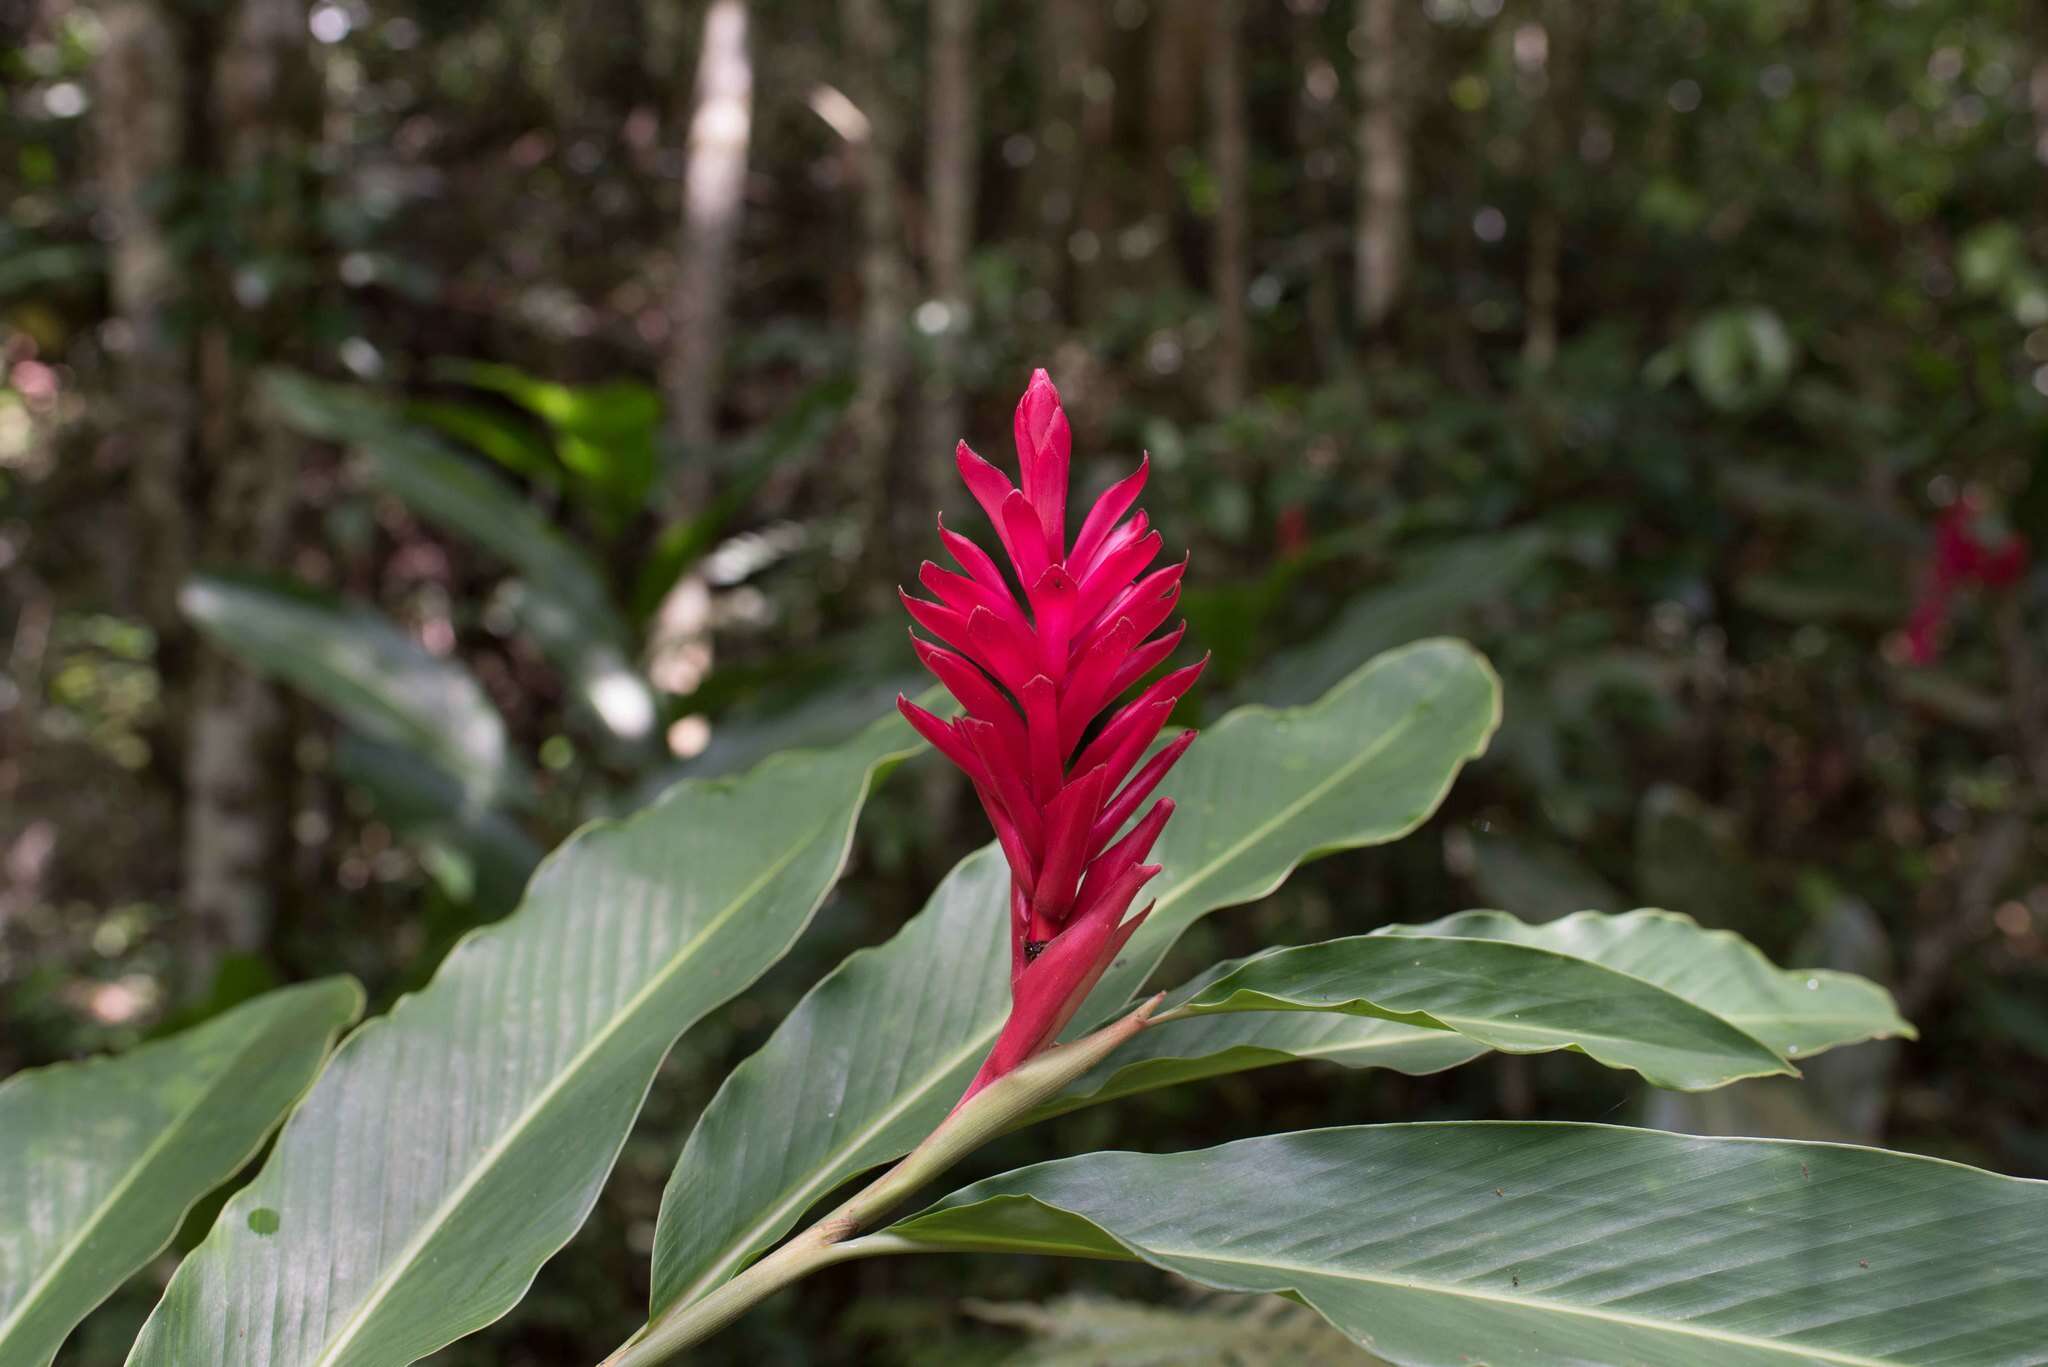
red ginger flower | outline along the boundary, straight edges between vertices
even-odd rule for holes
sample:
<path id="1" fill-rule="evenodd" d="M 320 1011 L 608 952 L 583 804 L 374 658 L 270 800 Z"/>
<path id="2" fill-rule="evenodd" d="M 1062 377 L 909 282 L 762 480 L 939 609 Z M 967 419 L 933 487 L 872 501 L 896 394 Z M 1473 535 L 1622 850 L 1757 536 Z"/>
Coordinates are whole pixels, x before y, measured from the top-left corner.
<path id="1" fill-rule="evenodd" d="M 1105 492 L 1087 514 L 1070 548 L 1065 539 L 1071 432 L 1056 389 L 1043 369 L 1035 371 L 1014 417 L 1022 488 L 960 442 L 955 457 L 962 480 L 987 514 L 1025 596 L 1021 607 L 997 562 L 975 543 L 938 524 L 942 542 L 961 574 L 925 561 L 918 577 L 937 602 L 902 596 L 913 621 L 953 650 L 911 637 L 921 660 L 962 705 L 964 714 L 946 722 L 899 696 L 898 707 L 916 729 L 969 777 L 1011 870 L 1012 1012 L 967 1097 L 1051 1044 L 1151 909 L 1125 917 L 1138 893 L 1160 868 L 1143 862 L 1175 807 L 1163 797 L 1117 838 L 1195 736 L 1189 730 L 1137 767 L 1178 700 L 1198 678 L 1205 660 L 1158 678 L 1091 732 L 1091 722 L 1174 652 L 1187 624 L 1148 640 L 1177 604 L 1186 562 L 1146 572 L 1164 544 L 1141 510 L 1127 517 L 1145 482 L 1150 460 Z"/>
<path id="2" fill-rule="evenodd" d="M 1987 531 L 1996 536 L 1998 529 L 1987 526 L 1987 511 L 1979 497 L 1967 493 L 1942 513 L 1936 525 L 1933 556 L 1903 633 L 1905 658 L 1916 664 L 1931 664 L 1940 654 L 1941 640 L 1957 593 L 1973 584 L 1995 589 L 2008 587 L 2018 581 L 2028 565 L 2029 549 L 2025 536 L 2009 532 L 1994 545 L 1984 539 Z"/>

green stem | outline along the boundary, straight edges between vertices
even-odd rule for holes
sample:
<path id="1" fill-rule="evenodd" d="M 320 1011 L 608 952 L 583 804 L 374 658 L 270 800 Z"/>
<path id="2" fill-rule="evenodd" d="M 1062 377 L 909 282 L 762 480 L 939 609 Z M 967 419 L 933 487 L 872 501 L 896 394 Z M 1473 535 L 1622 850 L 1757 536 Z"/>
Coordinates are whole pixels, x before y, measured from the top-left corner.
<path id="1" fill-rule="evenodd" d="M 903 1250 L 882 1238 L 855 1239 L 907 1197 L 993 1137 L 1010 1130 L 1033 1109 L 1053 1097 L 1149 1024 L 1161 998 L 1156 995 L 1129 1015 L 1077 1041 L 1050 1049 L 991 1083 L 959 1107 L 893 1168 L 806 1230 L 698 1300 L 673 1306 L 652 1320 L 606 1359 L 600 1367 L 652 1367 L 717 1332 L 770 1294 L 826 1266 L 856 1258 Z"/>

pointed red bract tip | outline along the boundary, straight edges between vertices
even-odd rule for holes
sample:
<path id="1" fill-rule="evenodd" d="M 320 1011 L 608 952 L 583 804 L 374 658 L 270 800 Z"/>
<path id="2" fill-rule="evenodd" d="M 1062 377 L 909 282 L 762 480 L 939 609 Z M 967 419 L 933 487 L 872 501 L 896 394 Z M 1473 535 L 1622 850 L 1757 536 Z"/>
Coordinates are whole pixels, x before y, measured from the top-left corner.
<path id="1" fill-rule="evenodd" d="M 1052 1044 L 1145 915 L 1125 916 L 1138 891 L 1159 869 L 1144 862 L 1175 809 L 1162 798 L 1118 838 L 1195 737 L 1187 731 L 1139 763 L 1178 702 L 1198 679 L 1209 657 L 1140 686 L 1180 644 L 1186 625 L 1154 638 L 1177 602 L 1187 562 L 1151 569 L 1165 542 L 1135 503 L 1149 478 L 1149 455 L 1095 500 L 1070 546 L 1066 535 L 1072 432 L 1057 389 L 1045 370 L 1037 369 L 1015 407 L 1018 483 L 960 441 L 954 455 L 960 478 L 990 521 L 1009 568 L 938 519 L 940 541 L 960 573 L 926 561 L 918 579 L 933 601 L 898 593 L 915 624 L 948 648 L 913 638 L 918 658 L 963 706 L 967 716 L 948 723 L 901 697 L 898 706 L 914 728 L 970 778 L 1011 868 L 1012 1016 L 968 1094 Z"/>

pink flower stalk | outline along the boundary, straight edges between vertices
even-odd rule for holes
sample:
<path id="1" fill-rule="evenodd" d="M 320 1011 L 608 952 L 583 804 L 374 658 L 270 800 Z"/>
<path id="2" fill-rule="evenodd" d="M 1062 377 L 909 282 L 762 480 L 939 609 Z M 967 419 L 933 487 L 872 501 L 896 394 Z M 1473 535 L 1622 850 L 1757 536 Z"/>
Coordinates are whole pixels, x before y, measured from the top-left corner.
<path id="1" fill-rule="evenodd" d="M 1187 561 L 1146 572 L 1164 544 L 1143 511 L 1130 512 L 1147 477 L 1149 459 L 1103 494 L 1086 515 L 1071 547 L 1065 539 L 1071 432 L 1056 389 L 1043 369 L 1035 371 L 1014 417 L 1022 488 L 961 442 L 955 452 L 959 474 L 990 520 L 1024 598 L 1021 605 L 993 556 L 939 522 L 939 536 L 960 573 L 926 561 L 918 578 L 936 602 L 901 595 L 913 621 L 952 650 L 911 636 L 919 657 L 965 710 L 948 722 L 899 696 L 902 715 L 970 779 L 1011 868 L 1012 1014 L 962 1101 L 1051 1044 L 1152 907 L 1125 915 L 1159 867 L 1144 862 L 1175 806 L 1163 797 L 1133 823 L 1140 807 L 1195 737 L 1186 732 L 1138 766 L 1178 700 L 1192 687 L 1208 659 L 1158 677 L 1097 727 L 1094 720 L 1175 651 L 1187 624 L 1153 638 L 1177 603 Z"/>

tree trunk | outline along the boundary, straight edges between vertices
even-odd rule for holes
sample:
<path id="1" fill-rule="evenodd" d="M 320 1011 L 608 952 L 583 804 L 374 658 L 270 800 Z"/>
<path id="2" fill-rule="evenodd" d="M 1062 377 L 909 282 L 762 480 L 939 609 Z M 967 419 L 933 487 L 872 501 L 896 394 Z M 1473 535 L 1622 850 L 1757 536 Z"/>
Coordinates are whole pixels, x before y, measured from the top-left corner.
<path id="1" fill-rule="evenodd" d="M 1178 289 L 1186 284 L 1177 231 L 1180 222 L 1181 190 L 1175 167 L 1194 152 L 1200 93 L 1197 82 L 1205 64 L 1210 25 L 1206 23 L 1201 0 L 1162 0 L 1153 8 L 1147 53 L 1145 203 L 1152 247 L 1141 279 L 1151 288 Z"/>
<path id="2" fill-rule="evenodd" d="M 575 5 L 563 7 L 561 56 L 555 66 L 557 122 L 564 131 L 615 139 L 622 114 L 646 88 L 645 56 L 650 38 L 647 7 L 638 0 L 581 0 Z"/>
<path id="3" fill-rule="evenodd" d="M 971 300 L 967 271 L 973 235 L 977 138 L 974 93 L 975 0 L 931 0 L 927 165 L 927 273 L 933 325 L 921 328 L 931 337 L 931 360 L 924 387 L 923 430 L 912 465 L 932 476 L 923 492 L 935 491 L 951 465 L 951 447 L 963 434 L 963 398 L 958 364 L 960 349 L 971 332 Z M 921 525 L 931 514 L 929 506 L 911 509 Z"/>
<path id="4" fill-rule="evenodd" d="M 1361 186 L 1356 234 L 1356 269 L 1354 298 L 1359 328 L 1369 335 L 1385 330 L 1405 288 L 1411 253 L 1410 201 L 1411 182 L 1406 80 L 1403 75 L 1401 0 L 1359 0 L 1356 52 L 1361 104 L 1359 147 Z"/>
<path id="5" fill-rule="evenodd" d="M 2034 122 L 2034 155 L 2038 164 L 2048 168 L 2048 54 L 2037 56 L 2029 78 L 2029 100 Z M 2048 38 L 2048 17 L 2037 18 L 2037 26 L 2044 31 L 2044 38 Z"/>
<path id="6" fill-rule="evenodd" d="M 1247 283 L 1247 144 L 1241 50 L 1242 17 L 1238 0 L 1213 0 L 1214 35 L 1209 68 L 1209 95 L 1217 201 L 1211 256 L 1211 283 L 1219 318 L 1211 399 L 1219 412 L 1230 412 L 1243 401 L 1247 383 L 1249 346 L 1246 310 Z"/>
<path id="7" fill-rule="evenodd" d="M 154 0 L 122 0 L 102 11 L 105 41 L 97 64 L 96 141 L 100 184 L 111 229 L 108 269 L 112 311 L 119 326 L 111 331 L 116 396 L 122 419 L 116 436 L 131 472 L 141 542 L 139 594 L 144 614 L 162 641 L 176 638 L 179 628 L 175 594 L 190 562 L 189 519 L 182 497 L 193 441 L 193 353 L 170 320 L 185 295 L 161 208 L 185 165 L 189 89 L 180 36 Z"/>
<path id="8" fill-rule="evenodd" d="M 855 392 L 849 414 L 852 443 L 842 462 L 842 486 L 847 508 L 860 531 L 862 564 L 888 557 L 890 488 L 897 426 L 897 405 L 905 371 L 904 330 L 910 284 L 902 251 L 897 168 L 902 129 L 890 87 L 890 67 L 896 50 L 896 35 L 885 0 L 840 0 L 841 27 L 849 62 L 849 94 L 862 116 L 862 126 L 849 145 L 859 191 L 861 308 Z"/>
<path id="9" fill-rule="evenodd" d="M 1026 199 L 1043 233 L 1043 281 L 1064 319 L 1077 322 L 1093 314 L 1112 247 L 1114 203 L 1109 193 L 1107 159 L 1114 115 L 1113 85 L 1102 65 L 1105 17 L 1097 0 L 1046 0 L 1039 8 L 1039 146 Z"/>
<path id="10" fill-rule="evenodd" d="M 1561 220 L 1556 206 L 1546 198 L 1537 204 L 1531 218 L 1528 266 L 1525 289 L 1528 316 L 1522 355 L 1526 371 L 1534 378 L 1548 370 L 1555 358 L 1558 334 L 1557 313 L 1560 293 L 1559 268 L 1562 238 Z"/>
<path id="11" fill-rule="evenodd" d="M 216 270 L 212 319 L 202 332 L 198 384 L 204 416 L 198 430 L 199 461 L 205 485 L 197 558 L 201 564 L 276 570 L 287 563 L 299 440 L 256 408 L 252 368 L 290 356 L 309 300 L 293 281 L 307 274 L 305 226 L 313 220 L 309 151 L 320 118 L 319 87 L 311 64 L 304 7 L 295 0 L 243 0 L 226 22 L 211 93 L 218 168 L 243 211 L 226 225 L 233 243 Z M 189 700 L 184 825 L 184 934 L 181 966 L 188 991 L 205 990 L 225 954 L 255 952 L 267 942 L 276 907 L 290 759 L 284 707 L 274 687 L 210 650 L 201 656 Z"/>
<path id="12" fill-rule="evenodd" d="M 1117 259 L 1118 187 L 1114 162 L 1115 82 L 1109 69 L 1108 6 L 1097 1 L 1083 5 L 1076 0 L 1071 26 L 1077 30 L 1080 47 L 1080 120 L 1081 162 L 1077 192 L 1079 228 L 1076 282 L 1080 292 L 1080 318 L 1099 316 L 1103 304 L 1123 288 L 1125 279 Z"/>
<path id="13" fill-rule="evenodd" d="M 685 503 L 694 504 L 703 497 L 702 455 L 715 434 L 734 247 L 742 213 L 751 128 L 752 78 L 746 0 L 713 0 L 706 12 L 697 71 L 684 186 L 677 275 L 670 306 L 672 329 L 662 371 L 670 435 L 684 462 L 681 478 Z"/>
<path id="14" fill-rule="evenodd" d="M 1343 231 L 1332 228 L 1331 185 L 1339 161 L 1335 147 L 1342 134 L 1336 118 L 1338 83 L 1335 68 L 1320 51 L 1317 28 L 1327 0 L 1292 0 L 1294 47 L 1297 67 L 1303 74 L 1303 86 L 1294 104 L 1294 132 L 1301 170 L 1295 179 L 1307 278 L 1305 312 L 1317 372 L 1325 377 L 1334 373 L 1340 359 L 1340 289 L 1332 259 L 1341 249 Z"/>

